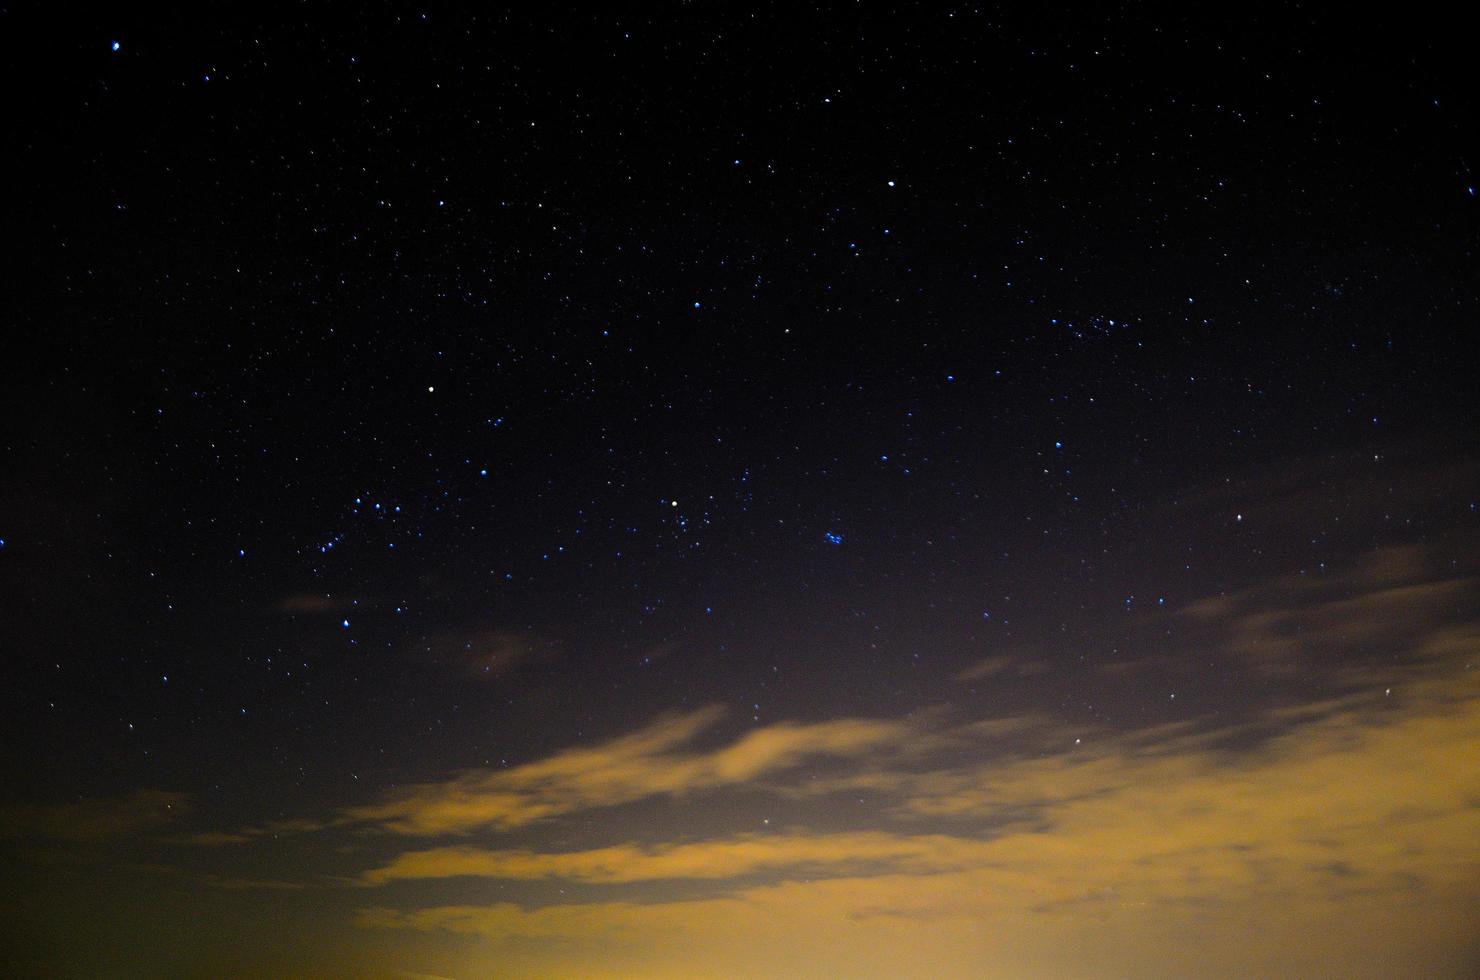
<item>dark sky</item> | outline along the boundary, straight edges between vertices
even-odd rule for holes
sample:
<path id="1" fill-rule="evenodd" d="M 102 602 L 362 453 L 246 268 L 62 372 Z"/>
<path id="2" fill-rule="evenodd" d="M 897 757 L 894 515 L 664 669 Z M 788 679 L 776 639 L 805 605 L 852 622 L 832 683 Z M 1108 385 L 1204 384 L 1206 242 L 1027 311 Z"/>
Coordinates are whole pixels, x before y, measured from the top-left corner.
<path id="1" fill-rule="evenodd" d="M 10 187 L 0 211 L 12 253 L 0 292 L 0 768 L 0 969 L 14 976 L 990 976 L 1465 975 L 1480 962 L 1480 464 L 1476 388 L 1477 114 L 1463 23 L 1400 9 L 1362 22 L 1305 9 L 996 10 L 972 5 L 702 3 L 524 9 L 385 5 L 170 13 L 0 10 Z"/>

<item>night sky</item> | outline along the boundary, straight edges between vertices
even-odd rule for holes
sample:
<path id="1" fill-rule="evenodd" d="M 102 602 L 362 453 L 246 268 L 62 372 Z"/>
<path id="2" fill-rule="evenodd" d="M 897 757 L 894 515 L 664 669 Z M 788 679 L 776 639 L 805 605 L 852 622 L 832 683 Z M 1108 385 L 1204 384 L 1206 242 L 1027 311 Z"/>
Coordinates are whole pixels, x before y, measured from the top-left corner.
<path id="1" fill-rule="evenodd" d="M 0 286 L 0 974 L 17 977 L 1464 977 L 1480 971 L 1480 329 L 1480 131 L 1467 24 L 1401 7 L 1361 23 L 1296 7 L 1000 11 L 977 5 L 655 3 L 577 7 L 251 5 L 177 12 L 0 9 L 6 113 L 5 273 Z"/>

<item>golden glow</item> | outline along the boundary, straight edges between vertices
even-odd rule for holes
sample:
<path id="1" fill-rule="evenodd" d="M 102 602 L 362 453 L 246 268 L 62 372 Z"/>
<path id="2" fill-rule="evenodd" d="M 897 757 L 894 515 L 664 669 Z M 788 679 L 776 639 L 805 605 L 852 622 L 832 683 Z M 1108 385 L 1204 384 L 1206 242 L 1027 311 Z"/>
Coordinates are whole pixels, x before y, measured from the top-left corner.
<path id="1" fill-rule="evenodd" d="M 380 824 L 386 830 L 412 835 L 464 832 L 486 827 L 513 828 L 556 815 L 661 796 L 673 796 L 741 784 L 816 756 L 857 756 L 908 731 L 902 724 L 887 721 L 845 720 L 808 725 L 781 724 L 753 731 L 734 743 L 711 753 L 684 752 L 681 747 L 715 724 L 724 712 L 713 707 L 689 713 L 664 717 L 640 731 L 593 748 L 567 750 L 547 759 L 504 771 L 466 773 L 451 781 L 417 785 L 399 792 L 384 803 L 352 809 L 344 816 L 347 822 Z"/>
<path id="2" fill-rule="evenodd" d="M 470 875 L 512 879 L 555 878 L 574 883 L 728 878 L 790 870 L 784 881 L 744 885 L 713 896 L 659 902 L 587 901 L 526 909 L 514 903 L 363 909 L 357 921 L 369 927 L 478 934 L 497 945 L 535 938 L 645 952 L 625 969 L 644 975 L 733 975 L 781 968 L 753 938 L 761 934 L 817 974 L 895 975 L 912 964 L 932 963 L 931 975 L 1015 975 L 1051 960 L 1069 971 L 1070 953 L 1103 955 L 1105 972 L 1131 974 L 1164 943 L 1197 936 L 1198 955 L 1223 970 L 1278 974 L 1304 956 L 1314 965 L 1359 949 L 1369 964 L 1391 963 L 1380 950 L 1414 955 L 1441 925 L 1479 924 L 1473 891 L 1480 878 L 1480 697 L 1476 674 L 1443 670 L 1406 693 L 1409 702 L 1393 711 L 1362 699 L 1336 705 L 1250 752 L 1219 751 L 1209 735 L 1110 740 L 1092 749 L 956 771 L 898 775 L 900 817 L 986 817 L 1002 809 L 1031 811 L 1035 817 L 984 836 L 896 833 L 811 834 L 796 831 L 645 848 L 625 845 L 556 854 L 457 847 L 408 852 L 363 877 L 367 883 Z M 1255 928 L 1288 938 L 1284 947 L 1249 941 Z M 1425 915 L 1390 916 L 1420 902 Z"/>
<path id="3" fill-rule="evenodd" d="M 1114 729 L 1063 723 L 1044 713 L 971 716 L 947 703 L 903 717 L 751 725 L 715 707 L 661 715 L 626 734 L 567 747 L 518 766 L 461 772 L 372 795 L 355 806 L 246 827 L 200 826 L 183 795 L 157 792 L 0 812 L 0 829 L 31 846 L 32 888 L 60 907 L 140 917 L 140 931 L 217 909 L 216 930 L 190 946 L 180 972 L 208 972 L 256 947 L 278 951 L 247 968 L 265 976 L 877 977 L 1463 975 L 1479 963 L 1480 841 L 1480 633 L 1473 578 L 1440 574 L 1422 550 L 1380 553 L 1346 577 L 1283 579 L 1193 604 L 1178 615 L 1203 652 L 1251 667 L 1246 676 L 1280 684 L 1315 650 L 1325 656 L 1325 697 L 1268 698 L 1243 716 Z M 960 686 L 1050 669 L 1031 653 L 1000 655 L 960 674 Z M 1402 648 L 1403 658 L 1354 657 L 1330 667 L 1332 645 L 1353 651 Z M 1128 676 L 1167 685 L 1165 665 L 1129 663 Z M 100 868 L 123 846 L 131 856 L 110 875 L 75 869 Z"/>

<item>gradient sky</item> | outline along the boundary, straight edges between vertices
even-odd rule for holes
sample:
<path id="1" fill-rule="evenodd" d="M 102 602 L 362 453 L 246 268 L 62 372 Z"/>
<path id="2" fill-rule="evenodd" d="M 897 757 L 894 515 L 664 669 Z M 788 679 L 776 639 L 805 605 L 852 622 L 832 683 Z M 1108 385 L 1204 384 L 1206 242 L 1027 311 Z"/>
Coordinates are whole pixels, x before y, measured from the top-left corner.
<path id="1" fill-rule="evenodd" d="M 1458 24 L 1352 23 L 1305 13 L 997 13 L 975 6 L 714 4 L 484 11 L 439 6 L 89 17 L 0 11 L 15 168 L 3 218 L 17 253 L 4 284 L 0 398 L 0 974 L 21 977 L 1463 977 L 1480 970 L 1480 446 L 1473 345 L 1479 296 L 1475 102 Z"/>

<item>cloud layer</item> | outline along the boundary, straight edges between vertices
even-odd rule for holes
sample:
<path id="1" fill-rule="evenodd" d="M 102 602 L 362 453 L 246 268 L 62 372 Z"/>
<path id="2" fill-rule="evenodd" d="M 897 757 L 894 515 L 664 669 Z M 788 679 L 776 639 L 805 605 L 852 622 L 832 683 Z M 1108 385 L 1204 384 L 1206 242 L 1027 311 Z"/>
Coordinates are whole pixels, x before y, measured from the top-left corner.
<path id="1" fill-rule="evenodd" d="M 678 715 L 664 716 L 641 730 L 592 748 L 571 748 L 545 759 L 506 770 L 465 772 L 447 781 L 422 783 L 403 788 L 384 801 L 345 811 L 344 822 L 374 825 L 396 833 L 414 835 L 459 833 L 487 828 L 508 829 L 567 813 L 661 797 L 675 797 L 749 782 L 812 759 L 859 757 L 907 734 L 909 728 L 901 722 L 851 719 L 810 724 L 780 724 L 755 730 L 728 745 L 703 753 L 685 747 L 720 721 L 722 710 L 713 707 Z"/>
<path id="2" fill-rule="evenodd" d="M 1215 717 L 1115 731 L 1079 726 L 1070 732 L 1042 716 L 963 720 L 947 710 L 901 720 L 856 718 L 758 729 L 728 744 L 697 752 L 691 745 L 719 722 L 716 710 L 664 717 L 631 735 L 510 770 L 414 787 L 350 817 L 401 834 L 476 833 L 482 840 L 406 850 L 358 876 L 389 899 L 356 913 L 365 928 L 479 936 L 515 964 L 527 945 L 612 956 L 612 975 L 820 975 L 1144 975 L 1148 961 L 1185 973 L 1297 975 L 1339 962 L 1354 975 L 1462 971 L 1480 949 L 1434 938 L 1480 933 L 1480 644 L 1472 578 L 1437 565 L 1424 550 L 1393 549 L 1328 579 L 1294 576 L 1192 605 L 1179 614 L 1207 653 L 1264 678 L 1316 671 L 1330 693 L 1324 698 L 1267 698 L 1259 711 L 1220 723 Z M 661 821 L 664 802 L 689 797 L 721 806 L 740 788 L 799 803 L 812 818 L 767 830 L 689 839 L 670 821 L 676 840 L 564 849 L 499 846 L 498 833 L 591 808 L 646 800 Z M 554 901 L 397 905 L 396 890 L 455 880 L 560 884 L 564 898 Z M 873 814 L 866 829 L 828 829 L 830 807 L 867 795 Z M 971 680 L 988 681 L 1014 667 L 1006 657 L 969 670 Z M 1181 959 L 1166 948 L 1195 934 L 1194 954 Z"/>
<path id="3" fill-rule="evenodd" d="M 166 791 L 0 811 L 0 833 L 38 848 L 137 839 L 154 879 L 197 883 L 217 894 L 337 903 L 344 928 L 373 944 L 441 949 L 438 969 L 460 976 L 987 976 L 1312 975 L 1465 975 L 1480 957 L 1480 914 L 1480 593 L 1475 576 L 1421 548 L 1380 550 L 1342 573 L 1282 576 L 1168 611 L 1192 663 L 1251 686 L 1248 711 L 1115 726 L 1066 721 L 1045 708 L 993 716 L 945 704 L 904 717 L 847 717 L 752 726 L 715 706 L 658 716 L 627 734 L 564 748 L 516 767 L 467 770 L 377 793 L 358 805 L 228 829 L 189 826 L 189 799 Z M 966 670 L 954 690 L 1031 682 L 1040 658 L 1004 651 Z M 1156 668 L 1134 667 L 1105 684 L 1156 676 Z M 320 865 L 299 869 L 292 854 L 318 854 Z"/>

